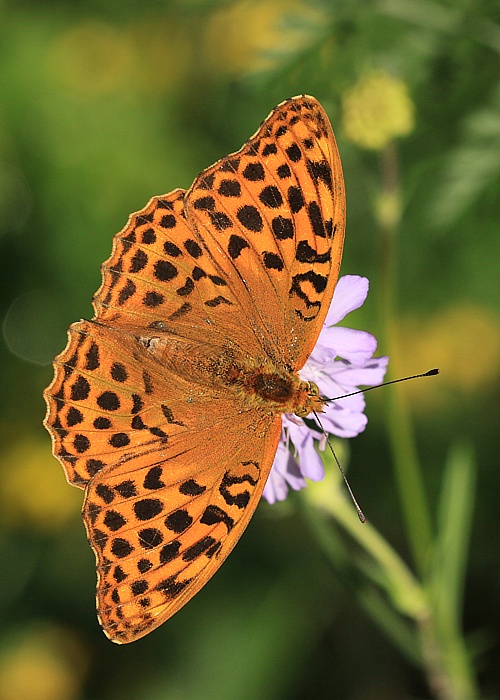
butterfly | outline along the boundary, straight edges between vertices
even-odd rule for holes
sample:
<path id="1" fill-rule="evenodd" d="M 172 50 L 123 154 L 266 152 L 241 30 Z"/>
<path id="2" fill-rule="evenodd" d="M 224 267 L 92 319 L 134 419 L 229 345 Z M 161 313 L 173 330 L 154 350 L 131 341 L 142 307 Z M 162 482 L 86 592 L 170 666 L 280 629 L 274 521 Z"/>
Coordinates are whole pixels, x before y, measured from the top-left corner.
<path id="1" fill-rule="evenodd" d="M 93 299 L 94 318 L 71 325 L 66 348 L 54 361 L 55 377 L 44 393 L 48 408 L 45 424 L 52 436 L 54 455 L 60 460 L 69 483 L 85 490 L 82 518 L 97 562 L 97 611 L 104 633 L 115 643 L 129 643 L 146 635 L 174 614 L 203 587 L 222 564 L 246 528 L 262 494 L 278 445 L 284 412 L 305 416 L 325 405 L 314 385 L 301 380 L 298 374 L 313 349 L 330 304 L 339 273 L 345 228 L 345 196 L 340 158 L 328 116 L 315 98 L 303 94 L 280 103 L 243 147 L 201 172 L 187 191 L 180 189 L 152 198 L 144 209 L 131 215 L 126 226 L 115 236 L 111 256 L 102 266 L 102 284 Z"/>

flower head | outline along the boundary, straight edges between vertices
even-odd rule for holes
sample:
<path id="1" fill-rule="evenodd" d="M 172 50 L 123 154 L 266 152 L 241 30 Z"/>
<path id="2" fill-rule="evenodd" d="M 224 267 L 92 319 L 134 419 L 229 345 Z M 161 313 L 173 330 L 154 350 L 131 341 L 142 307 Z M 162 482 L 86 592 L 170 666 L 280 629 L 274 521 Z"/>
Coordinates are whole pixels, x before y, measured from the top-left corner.
<path id="1" fill-rule="evenodd" d="M 405 83 L 401 80 L 380 71 L 375 71 L 363 75 L 357 83 L 343 96 L 343 124 L 346 137 L 353 143 L 363 148 L 374 150 L 382 150 L 392 139 L 408 135 L 414 128 L 414 106 Z"/>
<path id="2" fill-rule="evenodd" d="M 327 317 L 313 352 L 299 374 L 303 380 L 315 382 L 322 396 L 336 398 L 358 390 L 360 385 L 369 386 L 382 383 L 388 362 L 388 357 L 372 358 L 377 346 L 377 340 L 369 333 L 340 326 L 331 326 L 342 320 L 349 312 L 362 306 L 367 296 L 369 283 L 366 278 L 347 275 L 339 279 Z M 319 428 L 310 428 L 303 419 L 291 414 L 284 414 L 281 439 L 263 495 L 270 503 L 286 499 L 289 487 L 296 490 L 306 487 L 305 477 L 317 482 L 324 477 L 324 468 L 322 460 L 315 448 L 315 440 L 319 440 L 320 450 L 325 448 L 325 440 Z M 365 429 L 367 421 L 364 411 L 366 402 L 362 393 L 327 403 L 321 416 L 321 421 L 325 431 L 340 437 L 354 437 Z"/>

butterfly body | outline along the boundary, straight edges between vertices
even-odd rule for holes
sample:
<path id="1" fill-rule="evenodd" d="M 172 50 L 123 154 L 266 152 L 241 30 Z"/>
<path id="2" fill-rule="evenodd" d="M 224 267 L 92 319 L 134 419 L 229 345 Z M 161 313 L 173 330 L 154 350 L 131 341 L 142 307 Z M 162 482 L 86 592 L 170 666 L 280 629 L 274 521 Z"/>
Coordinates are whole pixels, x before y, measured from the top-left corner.
<path id="1" fill-rule="evenodd" d="M 85 490 L 83 517 L 90 543 L 97 557 L 97 612 L 105 633 L 115 642 L 126 643 L 142 637 L 175 613 L 210 579 L 235 545 L 256 508 L 273 463 L 281 431 L 281 415 L 288 412 L 303 416 L 323 405 L 314 386 L 300 379 L 299 372 L 313 348 L 329 306 L 338 275 L 343 244 L 345 205 L 341 165 L 333 134 L 325 113 L 315 98 L 300 96 L 279 104 L 243 148 L 200 173 L 188 191 L 178 189 L 152 200 L 115 236 L 111 258 L 102 266 L 103 282 L 94 299 L 95 317 L 70 326 L 67 347 L 55 360 L 55 378 L 45 393 L 48 409 L 45 423 L 69 482 Z"/>
<path id="2" fill-rule="evenodd" d="M 323 404 L 317 395 L 311 395 L 309 383 L 301 380 L 298 373 L 275 364 L 270 358 L 263 356 L 256 358 L 243 353 L 228 339 L 222 348 L 180 337 L 156 329 L 153 333 L 137 335 L 136 339 L 142 347 L 141 352 L 154 358 L 156 362 L 175 376 L 181 376 L 201 386 L 223 387 L 228 394 L 234 394 L 235 400 L 241 402 L 243 408 L 255 408 L 280 413 L 296 413 L 306 415 L 313 410 L 320 411 Z M 145 361 L 140 357 L 139 362 Z"/>

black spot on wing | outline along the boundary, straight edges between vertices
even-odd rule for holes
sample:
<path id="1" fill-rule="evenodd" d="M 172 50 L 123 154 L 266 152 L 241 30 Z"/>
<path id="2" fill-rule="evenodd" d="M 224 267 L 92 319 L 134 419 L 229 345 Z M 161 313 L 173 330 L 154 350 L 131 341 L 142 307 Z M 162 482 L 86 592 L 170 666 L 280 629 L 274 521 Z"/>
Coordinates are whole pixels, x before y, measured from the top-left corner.
<path id="1" fill-rule="evenodd" d="M 333 191 L 333 184 L 331 166 L 326 160 L 318 161 L 307 160 L 307 168 L 312 179 L 316 182 L 321 179 L 327 186 L 330 191 Z"/>
<path id="2" fill-rule="evenodd" d="M 331 253 L 329 249 L 324 254 L 318 254 L 309 244 L 307 240 L 303 240 L 298 242 L 295 256 L 297 261 L 305 263 L 324 263 L 330 261 L 331 257 Z"/>
<path id="3" fill-rule="evenodd" d="M 241 253 L 245 248 L 250 248 L 249 243 L 245 239 L 240 236 L 233 234 L 230 238 L 228 244 L 228 252 L 231 258 L 234 259 L 238 258 Z"/>
<path id="4" fill-rule="evenodd" d="M 227 514 L 223 509 L 215 505 L 208 505 L 206 508 L 200 520 L 201 523 L 207 525 L 214 525 L 220 523 L 225 523 L 228 532 L 230 532 L 234 525 L 234 519 Z"/>

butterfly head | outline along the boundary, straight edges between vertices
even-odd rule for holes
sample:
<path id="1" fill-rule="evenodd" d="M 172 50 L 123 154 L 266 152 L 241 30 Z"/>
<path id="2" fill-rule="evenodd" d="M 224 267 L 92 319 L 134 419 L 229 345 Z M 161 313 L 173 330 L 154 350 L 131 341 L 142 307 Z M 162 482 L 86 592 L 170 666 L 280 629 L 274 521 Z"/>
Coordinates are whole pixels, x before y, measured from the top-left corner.
<path id="1" fill-rule="evenodd" d="M 293 413 L 299 417 L 304 418 L 312 412 L 322 412 L 325 401 L 320 395 L 318 386 L 314 382 L 302 381 L 300 387 L 302 400 Z"/>

